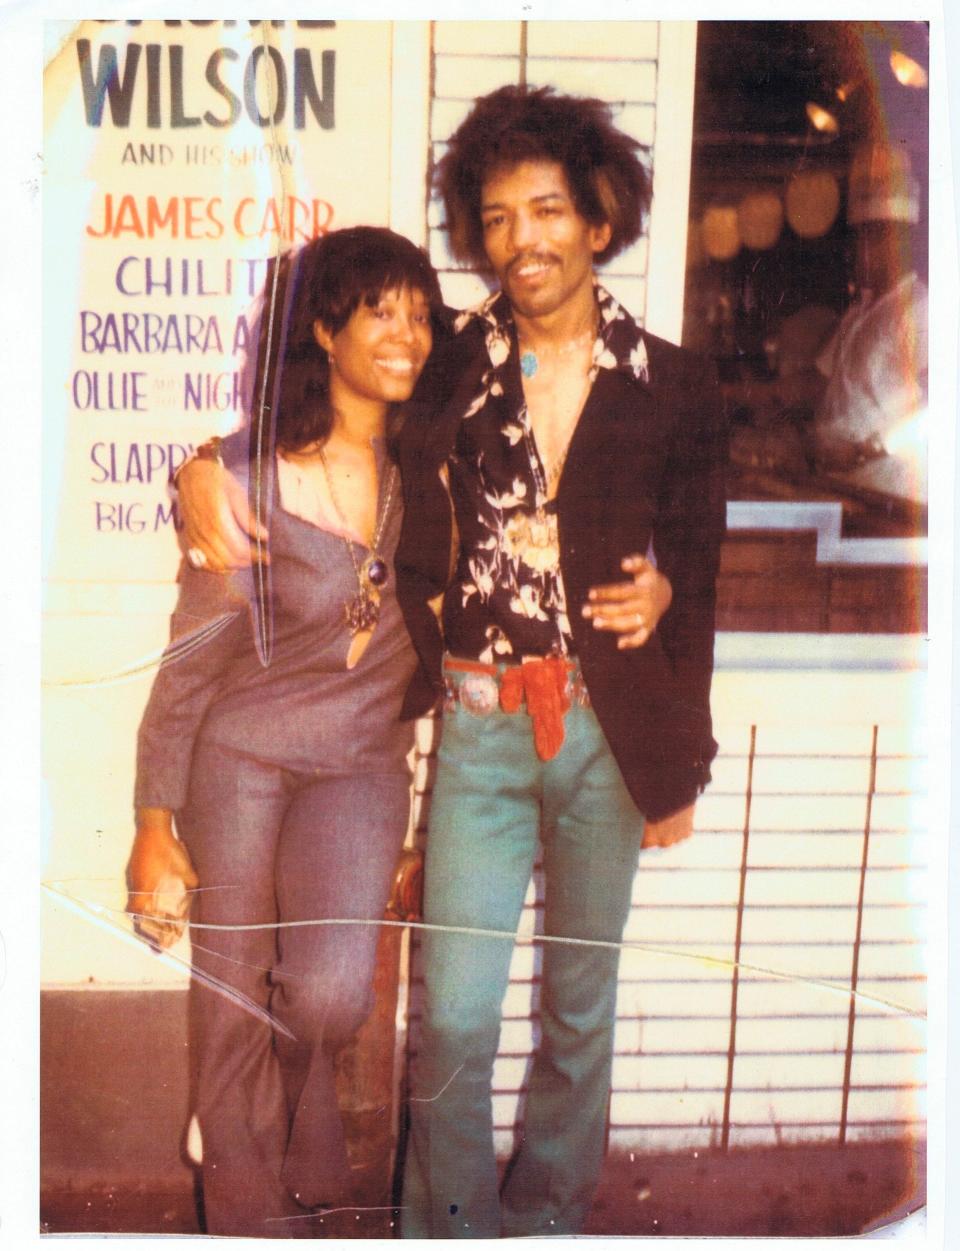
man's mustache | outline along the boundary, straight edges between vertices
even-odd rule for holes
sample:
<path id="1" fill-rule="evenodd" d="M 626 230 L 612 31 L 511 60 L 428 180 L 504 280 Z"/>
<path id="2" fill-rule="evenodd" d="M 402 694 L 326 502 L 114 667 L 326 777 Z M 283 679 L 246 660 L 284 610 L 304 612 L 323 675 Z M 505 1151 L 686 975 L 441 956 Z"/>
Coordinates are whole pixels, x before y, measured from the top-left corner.
<path id="1" fill-rule="evenodd" d="M 553 254 L 547 253 L 528 253 L 515 258 L 510 262 L 507 268 L 507 274 L 512 273 L 515 269 L 531 263 L 555 263 L 560 259 Z"/>

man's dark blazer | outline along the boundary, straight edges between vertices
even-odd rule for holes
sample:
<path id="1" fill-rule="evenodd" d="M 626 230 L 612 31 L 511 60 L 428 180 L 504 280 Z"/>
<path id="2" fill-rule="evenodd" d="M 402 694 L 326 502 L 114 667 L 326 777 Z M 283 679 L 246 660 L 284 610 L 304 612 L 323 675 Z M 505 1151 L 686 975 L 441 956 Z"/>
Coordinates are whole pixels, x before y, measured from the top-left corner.
<path id="1" fill-rule="evenodd" d="M 709 700 L 713 664 L 715 583 L 725 525 L 725 430 L 712 367 L 691 353 L 645 333 L 650 384 L 635 379 L 631 371 L 600 369 L 573 437 L 557 494 L 561 570 L 575 647 L 594 710 L 637 806 L 650 819 L 662 818 L 692 802 L 709 779 L 709 764 L 715 754 Z M 442 638 L 437 618 L 427 602 L 446 588 L 449 576 L 452 530 L 451 502 L 438 473 L 453 447 L 460 421 L 488 365 L 482 326 L 475 320 L 456 336 L 437 344 L 410 403 L 398 443 L 405 507 L 404 523 L 396 558 L 398 598 L 421 662 L 405 700 L 404 716 L 418 716 L 434 706 L 442 688 Z M 646 551 L 652 538 L 658 568 L 670 579 L 674 599 L 652 638 L 642 648 L 619 650 L 613 633 L 595 630 L 580 614 L 590 586 L 624 580 L 621 558 Z"/>

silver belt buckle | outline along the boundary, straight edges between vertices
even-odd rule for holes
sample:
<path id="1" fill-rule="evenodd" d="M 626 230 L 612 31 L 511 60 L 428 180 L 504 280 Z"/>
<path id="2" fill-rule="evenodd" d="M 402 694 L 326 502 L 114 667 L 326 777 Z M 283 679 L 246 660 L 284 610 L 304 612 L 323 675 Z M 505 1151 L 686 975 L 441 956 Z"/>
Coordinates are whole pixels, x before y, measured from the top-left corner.
<path id="1" fill-rule="evenodd" d="M 582 707 L 590 707 L 590 697 L 581 673 L 578 669 L 568 677 L 568 693 L 572 705 Z"/>
<path id="2" fill-rule="evenodd" d="M 482 673 L 468 673 L 461 680 L 459 690 L 459 699 L 463 708 L 473 715 L 486 715 L 499 707 L 499 687 L 494 675 Z"/>

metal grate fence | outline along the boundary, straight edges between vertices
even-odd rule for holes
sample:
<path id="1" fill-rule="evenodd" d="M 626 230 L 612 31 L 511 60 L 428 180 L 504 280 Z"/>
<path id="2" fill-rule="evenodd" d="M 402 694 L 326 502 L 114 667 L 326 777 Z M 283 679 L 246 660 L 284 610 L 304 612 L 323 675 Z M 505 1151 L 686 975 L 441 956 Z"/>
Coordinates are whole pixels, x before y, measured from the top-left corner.
<path id="1" fill-rule="evenodd" d="M 696 836 L 686 844 L 641 854 L 622 956 L 610 1120 L 610 1145 L 626 1149 L 720 1148 L 808 1140 L 850 1141 L 924 1132 L 924 902 L 929 836 L 925 827 L 926 757 L 918 715 L 923 674 L 885 660 L 870 668 L 868 639 L 846 640 L 845 652 L 863 651 L 855 669 L 840 669 L 844 659 L 807 669 L 772 667 L 718 672 L 715 705 L 720 753 L 711 786 L 698 804 Z M 509 1153 L 525 1089 L 528 1059 L 538 1031 L 539 947 L 533 942 L 542 914 L 539 866 L 530 885 L 512 966 L 494 1082 L 495 1122 L 499 1149 Z M 417 781 L 420 833 L 425 827 L 438 726 L 422 723 Z M 415 944 L 408 1049 L 416 1051 L 419 995 Z"/>

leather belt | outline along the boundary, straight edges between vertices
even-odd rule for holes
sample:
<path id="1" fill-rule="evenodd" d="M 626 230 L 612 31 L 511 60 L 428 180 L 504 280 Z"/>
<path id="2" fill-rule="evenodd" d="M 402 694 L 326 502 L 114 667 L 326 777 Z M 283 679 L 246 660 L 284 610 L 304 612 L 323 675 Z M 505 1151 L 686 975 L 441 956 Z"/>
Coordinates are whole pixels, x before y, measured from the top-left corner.
<path id="1" fill-rule="evenodd" d="M 461 710 L 478 717 L 498 711 L 515 714 L 523 706 L 532 720 L 535 746 L 540 759 L 550 760 L 559 750 L 564 738 L 563 717 L 571 705 L 590 706 L 589 695 L 576 660 L 566 657 L 524 657 L 519 664 L 490 664 L 470 659 L 447 656 L 444 660 L 444 711 L 450 713 Z"/>

